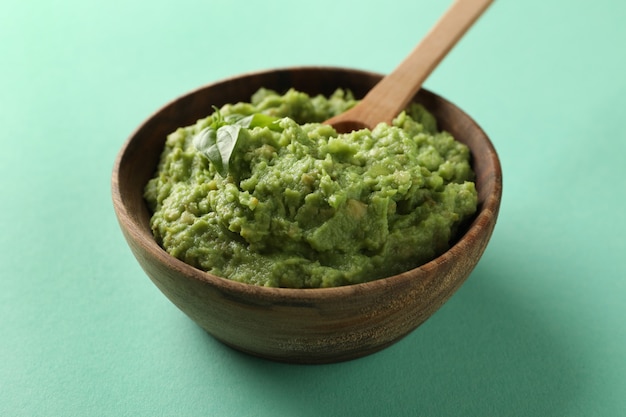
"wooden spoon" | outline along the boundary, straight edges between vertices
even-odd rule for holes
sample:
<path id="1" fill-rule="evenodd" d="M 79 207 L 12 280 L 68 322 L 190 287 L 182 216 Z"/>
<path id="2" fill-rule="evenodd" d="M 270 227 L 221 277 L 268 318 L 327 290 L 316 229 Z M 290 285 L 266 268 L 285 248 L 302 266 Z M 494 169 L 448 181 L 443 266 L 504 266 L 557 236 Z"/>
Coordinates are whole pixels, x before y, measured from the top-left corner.
<path id="1" fill-rule="evenodd" d="M 426 36 L 394 71 L 385 77 L 353 108 L 324 122 L 331 125 L 339 132 L 344 133 L 364 128 L 373 129 L 378 123 L 383 122 L 390 124 L 399 113 L 406 108 L 421 87 L 424 81 L 439 63 L 458 41 L 494 0 L 456 0 Z"/>

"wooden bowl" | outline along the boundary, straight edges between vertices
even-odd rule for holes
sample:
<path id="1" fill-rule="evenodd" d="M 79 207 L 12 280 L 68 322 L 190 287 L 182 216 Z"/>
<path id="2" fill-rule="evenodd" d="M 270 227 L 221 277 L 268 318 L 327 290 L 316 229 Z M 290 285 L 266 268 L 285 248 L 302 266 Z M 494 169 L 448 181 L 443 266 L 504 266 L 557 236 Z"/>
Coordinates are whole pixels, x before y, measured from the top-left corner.
<path id="1" fill-rule="evenodd" d="M 156 242 L 149 226 L 149 213 L 142 196 L 144 185 L 153 175 L 167 135 L 178 127 L 192 124 L 211 113 L 213 106 L 247 100 L 260 86 L 282 91 L 290 87 L 312 94 L 330 94 L 338 87 L 349 88 L 360 98 L 381 78 L 380 74 L 351 69 L 322 67 L 298 67 L 246 74 L 217 82 L 188 93 L 166 105 L 141 124 L 123 146 L 115 162 L 112 178 L 112 193 L 114 208 L 124 235 L 134 255 L 148 276 L 165 295 L 194 321 L 217 339 L 238 350 L 273 360 L 298 363 L 329 363 L 361 357 L 387 347 L 412 331 L 433 314 L 464 282 L 482 255 L 495 225 L 501 199 L 502 177 L 499 159 L 488 137 L 472 119 L 453 104 L 430 92 L 422 90 L 415 97 L 436 115 L 440 128 L 450 131 L 459 141 L 468 145 L 472 154 L 479 200 L 478 211 L 473 221 L 450 250 L 427 264 L 401 274 L 363 284 L 323 289 L 288 289 L 260 287 L 227 280 L 204 272 L 188 265 L 166 253 Z"/>

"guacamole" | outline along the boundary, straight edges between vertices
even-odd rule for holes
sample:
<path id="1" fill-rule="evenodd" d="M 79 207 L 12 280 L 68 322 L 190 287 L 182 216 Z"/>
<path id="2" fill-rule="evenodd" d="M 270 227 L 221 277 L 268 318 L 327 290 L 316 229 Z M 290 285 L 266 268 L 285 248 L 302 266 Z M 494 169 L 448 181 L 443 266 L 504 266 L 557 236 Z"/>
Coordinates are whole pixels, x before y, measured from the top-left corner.
<path id="1" fill-rule="evenodd" d="M 382 123 L 372 130 L 365 129 L 347 134 L 338 134 L 332 127 L 319 123 L 346 110 L 356 103 L 350 92 L 339 89 L 331 96 L 311 96 L 292 89 L 283 94 L 262 88 L 251 97 L 251 102 L 224 105 L 193 125 L 179 128 L 168 136 L 156 174 L 145 187 L 145 199 L 152 213 L 151 226 L 157 242 L 170 254 L 193 266 L 221 277 L 259 286 L 302 288 L 332 287 L 365 282 L 400 273 L 431 260 L 448 249 L 460 226 L 476 212 L 477 196 L 468 148 L 443 131 L 438 131 L 434 117 L 420 104 L 412 104 L 389 125 Z"/>

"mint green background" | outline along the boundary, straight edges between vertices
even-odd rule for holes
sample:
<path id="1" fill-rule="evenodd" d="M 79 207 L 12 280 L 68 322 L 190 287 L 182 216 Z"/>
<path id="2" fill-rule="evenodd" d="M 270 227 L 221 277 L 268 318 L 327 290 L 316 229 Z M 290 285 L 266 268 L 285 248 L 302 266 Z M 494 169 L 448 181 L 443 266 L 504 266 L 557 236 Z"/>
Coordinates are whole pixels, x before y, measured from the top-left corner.
<path id="1" fill-rule="evenodd" d="M 498 0 L 427 81 L 426 86 L 458 104 L 482 125 L 500 153 L 505 179 L 504 196 L 499 222 L 485 255 L 465 285 L 431 319 L 398 344 L 367 358 L 325 367 L 276 364 L 237 353 L 212 339 L 167 301 L 142 272 L 127 247 L 116 222 L 110 198 L 110 176 L 114 157 L 129 134 L 143 119 L 170 99 L 201 85 L 244 72 L 275 67 L 320 64 L 389 72 L 412 48 L 448 6 L 449 1 L 412 0 L 355 2 L 270 0 L 243 2 L 178 0 L 40 1 L 2 0 L 0 12 L 0 416 L 416 416 L 626 416 L 626 238 L 626 24 L 626 3 L 615 0 L 596 0 L 591 2 Z"/>

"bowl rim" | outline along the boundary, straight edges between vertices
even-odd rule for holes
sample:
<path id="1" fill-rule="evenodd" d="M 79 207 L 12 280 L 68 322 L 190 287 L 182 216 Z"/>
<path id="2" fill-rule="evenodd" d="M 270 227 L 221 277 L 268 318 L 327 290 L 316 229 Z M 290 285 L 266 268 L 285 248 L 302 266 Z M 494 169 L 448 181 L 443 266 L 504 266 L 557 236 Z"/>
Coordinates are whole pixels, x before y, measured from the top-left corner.
<path id="1" fill-rule="evenodd" d="M 196 268 L 171 255 L 156 242 L 151 230 L 147 230 L 131 215 L 127 205 L 122 199 L 119 186 L 121 169 L 127 152 L 144 126 L 166 108 L 183 98 L 194 95 L 203 90 L 216 85 L 236 80 L 245 77 L 281 71 L 316 70 L 327 71 L 350 71 L 381 78 L 384 74 L 349 67 L 331 66 L 292 66 L 247 72 L 219 79 L 181 94 L 162 105 L 145 118 L 129 135 L 116 155 L 111 180 L 111 188 L 114 209 L 121 227 L 126 235 L 143 250 L 161 263 L 190 279 L 198 281 L 227 293 L 275 302 L 303 301 L 325 299 L 331 301 L 341 299 L 356 293 L 379 291 L 391 286 L 405 285 L 428 275 L 429 271 L 458 258 L 485 229 L 491 227 L 490 222 L 496 223 L 502 195 L 502 172 L 499 158 L 492 142 L 481 126 L 462 109 L 442 96 L 422 87 L 420 92 L 432 95 L 455 108 L 460 114 L 473 122 L 484 138 L 495 173 L 494 190 L 487 195 L 478 212 L 464 232 L 447 251 L 432 260 L 417 267 L 394 275 L 365 282 L 335 287 L 313 288 L 291 288 L 258 286 L 227 279 Z"/>

